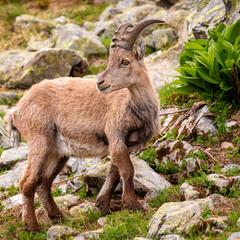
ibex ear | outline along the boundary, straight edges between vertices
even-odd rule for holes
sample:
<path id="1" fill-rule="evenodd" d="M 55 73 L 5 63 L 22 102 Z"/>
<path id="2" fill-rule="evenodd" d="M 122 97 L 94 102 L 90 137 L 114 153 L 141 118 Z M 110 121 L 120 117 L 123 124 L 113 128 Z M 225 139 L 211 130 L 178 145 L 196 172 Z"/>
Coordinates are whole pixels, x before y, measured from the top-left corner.
<path id="1" fill-rule="evenodd" d="M 146 49 L 145 44 L 143 37 L 140 37 L 137 43 L 136 52 L 136 58 L 139 62 L 142 65 L 144 61 L 145 49 Z"/>

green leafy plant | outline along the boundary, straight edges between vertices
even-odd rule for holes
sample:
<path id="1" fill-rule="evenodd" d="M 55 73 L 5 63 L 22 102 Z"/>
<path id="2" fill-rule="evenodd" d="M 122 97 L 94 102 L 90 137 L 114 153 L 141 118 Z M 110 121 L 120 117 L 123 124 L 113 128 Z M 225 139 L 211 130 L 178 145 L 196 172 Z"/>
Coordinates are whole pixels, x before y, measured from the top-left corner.
<path id="1" fill-rule="evenodd" d="M 160 173 L 163 174 L 171 174 L 178 173 L 180 170 L 179 169 L 172 161 L 168 160 L 167 159 L 167 163 L 165 164 L 162 162 L 161 162 L 158 164 L 157 165 L 155 170 Z"/>
<path id="2" fill-rule="evenodd" d="M 154 167 L 155 165 L 154 161 L 157 157 L 157 155 L 154 148 L 152 147 L 144 151 L 140 154 L 139 158 L 147 162 L 150 166 Z"/>
<path id="3" fill-rule="evenodd" d="M 176 69 L 180 74 L 172 84 L 176 86 L 175 92 L 182 94 L 188 94 L 193 92 L 197 92 L 206 97 L 219 97 L 228 96 L 228 99 L 234 98 L 239 100 L 239 86 L 240 64 L 240 19 L 238 21 L 228 26 L 221 23 L 215 30 L 209 30 L 208 33 L 209 37 L 208 40 L 202 39 L 192 40 L 189 42 L 185 43 L 185 50 L 180 55 L 180 67 Z"/>

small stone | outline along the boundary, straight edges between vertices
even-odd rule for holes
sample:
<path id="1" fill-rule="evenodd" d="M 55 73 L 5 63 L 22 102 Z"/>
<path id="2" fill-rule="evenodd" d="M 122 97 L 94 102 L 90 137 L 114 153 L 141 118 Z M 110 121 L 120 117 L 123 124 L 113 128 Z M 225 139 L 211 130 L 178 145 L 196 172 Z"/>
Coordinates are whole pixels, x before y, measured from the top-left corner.
<path id="1" fill-rule="evenodd" d="M 232 188 L 240 188 L 240 175 L 236 176 L 235 175 L 232 179 L 233 184 L 232 182 Z"/>
<path id="2" fill-rule="evenodd" d="M 232 233 L 229 237 L 228 240 L 240 240 L 240 232 L 236 232 Z"/>
<path id="3" fill-rule="evenodd" d="M 228 142 L 222 142 L 221 147 L 222 149 L 233 148 L 234 148 L 234 145 L 232 143 Z"/>
<path id="4" fill-rule="evenodd" d="M 58 206 L 58 207 L 62 208 L 66 210 L 68 210 L 74 206 L 78 205 L 81 200 L 81 197 L 76 195 L 70 194 L 68 194 L 64 196 L 54 197 L 54 199 L 55 201 Z"/>
<path id="5" fill-rule="evenodd" d="M 225 166 L 223 166 L 225 167 L 221 169 L 222 174 L 223 173 L 227 173 L 231 172 L 236 171 L 240 172 L 240 165 L 238 164 L 229 164 Z"/>
<path id="6" fill-rule="evenodd" d="M 230 121 L 226 123 L 227 131 L 231 129 L 234 129 L 238 127 L 238 125 L 237 121 Z"/>
<path id="7" fill-rule="evenodd" d="M 68 19 L 64 16 L 60 16 L 60 17 L 53 19 L 53 21 L 59 24 L 64 24 L 68 22 L 70 20 Z"/>
<path id="8" fill-rule="evenodd" d="M 96 240 L 100 239 L 99 236 L 99 234 L 103 232 L 103 229 L 98 229 L 93 231 L 82 233 L 76 237 L 71 240 L 85 240 L 89 239 L 90 240 L 94 239 Z"/>
<path id="9" fill-rule="evenodd" d="M 90 202 L 86 200 L 87 201 L 85 201 L 81 204 L 77 206 L 72 207 L 70 210 L 70 214 L 74 215 L 78 215 L 87 214 L 89 210 L 93 211 L 94 212 L 99 212 L 99 210 L 96 206 L 95 208 L 95 203 Z"/>
<path id="10" fill-rule="evenodd" d="M 181 185 L 180 190 L 180 194 L 182 199 L 187 201 L 189 200 L 193 200 L 199 198 L 200 194 L 199 192 L 193 189 L 193 186 L 186 182 L 185 182 Z"/>
<path id="11" fill-rule="evenodd" d="M 18 194 L 16 195 L 11 197 L 7 199 L 2 202 L 2 205 L 4 205 L 6 209 L 10 209 L 14 207 L 14 206 L 21 205 L 22 203 L 22 194 Z"/>
<path id="12" fill-rule="evenodd" d="M 210 232 L 213 233 L 223 233 L 221 232 L 227 228 L 227 222 L 228 218 L 224 216 L 213 216 L 209 218 L 204 221 L 204 223 L 206 227 L 206 234 Z"/>
<path id="13" fill-rule="evenodd" d="M 207 176 L 207 180 L 208 182 L 212 182 L 213 184 L 213 188 L 221 192 L 225 189 L 228 190 L 229 190 L 232 184 L 232 177 L 228 177 L 223 174 L 211 174 Z"/>
<path id="14" fill-rule="evenodd" d="M 103 217 L 97 220 L 97 221 L 100 226 L 100 227 L 104 227 L 107 221 L 107 217 Z"/>
<path id="15" fill-rule="evenodd" d="M 201 159 L 193 157 L 189 158 L 186 159 L 186 165 L 187 171 L 190 175 L 191 174 L 195 172 L 199 169 L 199 163 L 201 163 Z"/>
<path id="16" fill-rule="evenodd" d="M 27 51 L 38 51 L 44 48 L 50 48 L 54 47 L 54 41 L 50 39 L 48 39 L 44 41 L 30 41 L 28 42 Z"/>
<path id="17" fill-rule="evenodd" d="M 149 240 L 151 239 L 147 238 L 136 237 L 132 240 Z"/>
<path id="18" fill-rule="evenodd" d="M 52 226 L 47 232 L 47 240 L 55 240 L 62 239 L 68 236 L 76 236 L 80 233 L 78 231 L 72 230 L 72 229 L 65 226 Z"/>
<path id="19" fill-rule="evenodd" d="M 185 238 L 179 235 L 175 234 L 169 234 L 167 235 L 166 235 L 162 237 L 161 236 L 161 240 L 185 240 Z"/>

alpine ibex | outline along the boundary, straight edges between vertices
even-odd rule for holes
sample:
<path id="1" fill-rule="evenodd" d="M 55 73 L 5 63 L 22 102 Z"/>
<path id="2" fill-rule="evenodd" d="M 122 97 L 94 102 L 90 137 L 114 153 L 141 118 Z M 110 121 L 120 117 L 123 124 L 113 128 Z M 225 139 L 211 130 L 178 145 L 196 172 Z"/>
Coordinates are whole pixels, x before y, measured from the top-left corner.
<path id="1" fill-rule="evenodd" d="M 27 166 L 20 182 L 20 186 L 23 199 L 23 221 L 27 230 L 40 231 L 34 211 L 34 195 L 36 191 L 50 219 L 55 222 L 61 214 L 51 194 L 51 186 L 53 181 L 68 160 L 70 156 L 82 157 L 103 157 L 111 153 L 111 165 L 109 174 L 96 200 L 96 206 L 100 208 L 104 215 L 110 213 L 110 198 L 121 177 L 123 182 L 123 188 L 122 201 L 124 208 L 135 210 L 143 208 L 136 197 L 133 184 L 134 169 L 128 153 L 142 147 L 159 128 L 159 107 L 157 95 L 149 77 L 147 68 L 144 63 L 145 45 L 142 37 L 138 40 L 135 52 L 133 49 L 135 41 L 142 30 L 147 26 L 153 23 L 162 23 L 163 21 L 156 19 L 148 19 L 134 25 L 128 23 L 121 25 L 116 32 L 111 45 L 108 66 L 98 79 L 97 84 L 95 80 L 65 77 L 53 80 L 46 80 L 32 87 L 25 95 L 7 117 L 11 131 L 15 136 L 16 143 L 20 142 L 21 136 L 27 141 L 29 150 Z"/>

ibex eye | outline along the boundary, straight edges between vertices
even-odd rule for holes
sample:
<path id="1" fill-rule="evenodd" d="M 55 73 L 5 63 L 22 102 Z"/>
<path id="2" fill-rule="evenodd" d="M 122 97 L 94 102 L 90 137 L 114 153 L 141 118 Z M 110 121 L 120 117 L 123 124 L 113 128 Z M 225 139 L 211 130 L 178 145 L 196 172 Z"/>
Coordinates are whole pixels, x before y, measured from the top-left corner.
<path id="1" fill-rule="evenodd" d="M 130 62 L 127 60 L 122 60 L 121 64 L 125 66 L 127 66 Z"/>

